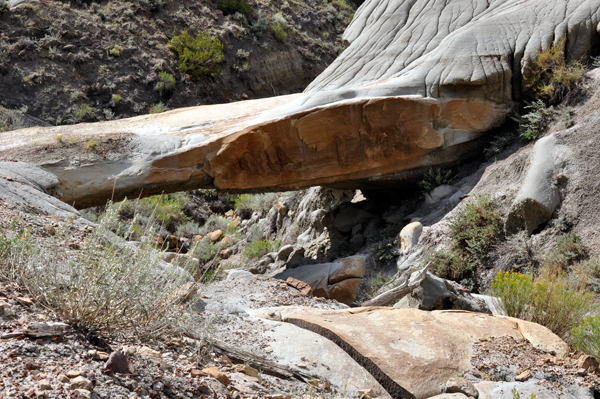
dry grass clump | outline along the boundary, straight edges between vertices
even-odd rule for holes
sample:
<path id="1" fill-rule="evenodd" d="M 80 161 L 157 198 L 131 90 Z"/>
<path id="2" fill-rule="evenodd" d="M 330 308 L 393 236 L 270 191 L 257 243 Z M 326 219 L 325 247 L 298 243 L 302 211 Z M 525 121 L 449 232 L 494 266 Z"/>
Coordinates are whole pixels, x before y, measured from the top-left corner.
<path id="1" fill-rule="evenodd" d="M 49 245 L 38 245 L 28 230 L 12 228 L 0 233 L 0 278 L 16 283 L 29 292 L 55 316 L 81 331 L 95 337 L 112 339 L 121 337 L 154 340 L 166 335 L 170 336 L 203 331 L 205 326 L 202 317 L 191 309 L 194 301 L 184 302 L 194 296 L 196 287 L 189 273 L 184 269 L 161 262 L 161 253 L 153 248 L 152 238 L 154 233 L 151 227 L 147 226 L 138 243 L 128 243 L 110 231 L 109 227 L 117 223 L 121 206 L 110 205 L 98 225 L 77 247 L 72 244 L 70 231 L 74 228 L 72 219 L 65 221 L 49 241 Z"/>
<path id="2" fill-rule="evenodd" d="M 570 62 L 566 62 L 565 48 L 566 40 L 562 39 L 556 45 L 552 44 L 549 48 L 538 53 L 536 58 L 529 66 L 524 78 L 525 82 L 526 90 L 533 98 L 544 100 L 554 104 L 559 103 L 572 88 L 578 83 L 585 73 L 585 67 L 580 61 L 574 60 Z"/>

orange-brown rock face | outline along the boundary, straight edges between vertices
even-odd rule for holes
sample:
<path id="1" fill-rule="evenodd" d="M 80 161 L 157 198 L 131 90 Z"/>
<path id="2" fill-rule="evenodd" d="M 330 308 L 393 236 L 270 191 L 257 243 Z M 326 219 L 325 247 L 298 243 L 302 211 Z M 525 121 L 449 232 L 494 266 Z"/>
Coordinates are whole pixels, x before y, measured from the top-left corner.
<path id="1" fill-rule="evenodd" d="M 216 187 L 228 190 L 273 189 L 283 189 L 334 183 L 346 183 L 350 186 L 360 180 L 407 170 L 426 163 L 425 156 L 433 150 L 444 147 L 457 131 L 471 139 L 489 127 L 494 120 L 494 106 L 478 100 L 460 100 L 440 101 L 429 99 L 395 97 L 354 101 L 290 116 L 249 130 L 224 139 L 218 151 L 207 154 L 204 167 L 205 172 L 213 178 Z"/>

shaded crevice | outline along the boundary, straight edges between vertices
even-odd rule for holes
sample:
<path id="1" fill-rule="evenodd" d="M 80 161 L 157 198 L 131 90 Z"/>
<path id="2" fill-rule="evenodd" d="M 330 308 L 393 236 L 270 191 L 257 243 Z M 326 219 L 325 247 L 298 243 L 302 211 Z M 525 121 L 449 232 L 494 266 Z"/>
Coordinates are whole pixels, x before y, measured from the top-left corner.
<path id="1" fill-rule="evenodd" d="M 414 395 L 401 386 L 391 378 L 378 366 L 370 359 L 359 353 L 355 348 L 333 332 L 320 326 L 301 319 L 290 318 L 286 318 L 285 321 L 307 330 L 314 332 L 328 339 L 336 344 L 350 356 L 369 373 L 373 376 L 373 377 L 387 392 L 393 399 L 416 399 Z"/>

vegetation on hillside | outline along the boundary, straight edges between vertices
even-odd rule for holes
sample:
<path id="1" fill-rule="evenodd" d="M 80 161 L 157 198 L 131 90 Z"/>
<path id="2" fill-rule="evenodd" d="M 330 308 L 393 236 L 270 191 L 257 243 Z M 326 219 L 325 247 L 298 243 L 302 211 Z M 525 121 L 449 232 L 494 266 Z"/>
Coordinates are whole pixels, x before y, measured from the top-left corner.
<path id="1" fill-rule="evenodd" d="M 451 241 L 451 246 L 449 250 L 432 251 L 425 257 L 424 264 L 431 262 L 436 275 L 467 283 L 471 278 L 475 268 L 484 264 L 489 256 L 493 245 L 497 242 L 501 234 L 501 221 L 500 214 L 495 208 L 493 200 L 488 196 L 480 196 L 466 204 L 449 225 Z M 472 285 L 473 281 L 467 284 Z"/>
<path id="2" fill-rule="evenodd" d="M 179 107 L 255 98 L 300 91 L 344 49 L 341 36 L 355 8 L 341 0 L 330 2 L 304 1 L 275 3 L 234 0 L 201 3 L 176 1 L 146 0 L 94 2 L 79 1 L 61 2 L 52 0 L 47 2 L 26 3 L 12 9 L 4 7 L 0 13 L 0 74 L 4 88 L 0 95 L 0 105 L 12 111 L 22 110 L 40 119 L 38 124 L 50 123 L 54 125 L 114 119 Z M 273 68 L 264 68 L 274 54 L 287 53 L 295 60 L 301 60 L 302 77 L 293 81 L 281 81 L 266 74 Z M 0 130 L 16 129 L 27 126 L 17 117 L 8 123 L 0 120 Z"/>
<path id="3" fill-rule="evenodd" d="M 536 140 L 552 121 L 558 116 L 562 119 L 564 129 L 568 128 L 573 124 L 572 117 L 572 109 L 567 105 L 560 104 L 569 97 L 569 93 L 574 92 L 583 79 L 586 67 L 582 60 L 572 60 L 568 62 L 565 52 L 566 40 L 562 39 L 557 44 L 553 44 L 546 49 L 539 52 L 536 57 L 529 65 L 524 75 L 524 96 L 532 101 L 526 102 L 523 108 L 524 113 L 513 118 L 519 125 L 519 134 L 528 141 Z M 554 106 L 559 106 L 556 110 Z"/>

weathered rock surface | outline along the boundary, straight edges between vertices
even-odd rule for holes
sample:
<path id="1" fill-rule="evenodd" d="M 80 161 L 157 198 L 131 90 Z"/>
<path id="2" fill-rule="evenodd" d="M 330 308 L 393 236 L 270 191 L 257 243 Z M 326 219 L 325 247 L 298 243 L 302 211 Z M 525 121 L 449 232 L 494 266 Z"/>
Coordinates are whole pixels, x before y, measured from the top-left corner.
<path id="1" fill-rule="evenodd" d="M 407 178 L 419 167 L 456 161 L 478 145 L 475 140 L 484 132 L 502 122 L 520 92 L 521 78 L 536 52 L 567 37 L 566 53 L 573 58 L 582 57 L 591 48 L 599 21 L 600 0 L 558 0 L 549 8 L 544 0 L 444 1 L 368 1 L 359 9 L 344 36 L 352 45 L 301 94 L 237 103 L 198 107 L 116 121 L 49 128 L 35 128 L 6 133 L 0 136 L 0 160 L 25 160 L 43 167 L 58 177 L 60 184 L 58 198 L 79 208 L 102 204 L 107 200 L 203 187 L 242 191 L 280 190 L 314 185 L 359 188 Z"/>
<path id="2" fill-rule="evenodd" d="M 423 225 L 419 222 L 412 222 L 407 225 L 403 228 L 399 234 L 399 239 L 400 249 L 403 251 L 409 251 L 413 248 L 418 244 L 419 238 L 423 230 Z"/>
<path id="3" fill-rule="evenodd" d="M 439 311 L 427 312 L 411 309 L 397 309 L 380 307 L 325 311 L 303 308 L 277 308 L 277 315 L 283 320 L 316 332 L 331 339 L 350 354 L 357 362 L 365 367 L 394 398 L 426 398 L 440 393 L 440 389 L 451 377 L 468 372 L 471 368 L 472 345 L 477 341 L 493 337 L 512 337 L 516 339 L 526 338 L 522 332 L 525 328 L 529 334 L 527 339 L 535 338 L 547 351 L 559 347 L 568 353 L 568 347 L 562 340 L 540 325 L 515 319 L 461 311 Z"/>
<path id="4" fill-rule="evenodd" d="M 566 399 L 590 399 L 594 398 L 593 390 L 588 388 L 573 386 L 565 388 L 555 388 L 542 385 L 538 379 L 523 383 L 517 382 L 491 382 L 485 381 L 474 384 L 479 392 L 479 399 L 503 399 L 511 397 L 513 389 L 517 389 L 521 398 L 527 398 L 534 394 L 537 399 L 554 399 L 558 397 Z"/>
<path id="5" fill-rule="evenodd" d="M 350 305 L 355 300 L 358 286 L 366 270 L 366 260 L 364 256 L 358 255 L 341 259 L 331 263 L 308 265 L 287 270 L 274 276 L 276 278 L 285 280 L 290 277 L 307 283 L 312 289 L 312 295 L 325 298 L 338 300 L 336 301 Z"/>
<path id="6" fill-rule="evenodd" d="M 480 302 L 474 297 L 467 293 L 457 290 L 451 282 L 438 277 L 428 272 L 419 286 L 409 294 L 404 297 L 394 305 L 394 308 L 413 308 L 423 310 L 438 310 L 449 309 L 466 310 L 480 312 L 487 310 L 484 302 Z"/>
<path id="7" fill-rule="evenodd" d="M 561 199 L 559 189 L 554 181 L 559 169 L 555 163 L 555 153 L 559 151 L 565 151 L 563 146 L 557 146 L 555 135 L 550 135 L 537 141 L 532 151 L 530 165 L 521 188 L 516 197 L 507 216 L 505 227 L 507 232 L 514 233 L 524 229 L 530 234 L 539 226 L 547 222 L 552 216 Z"/>

